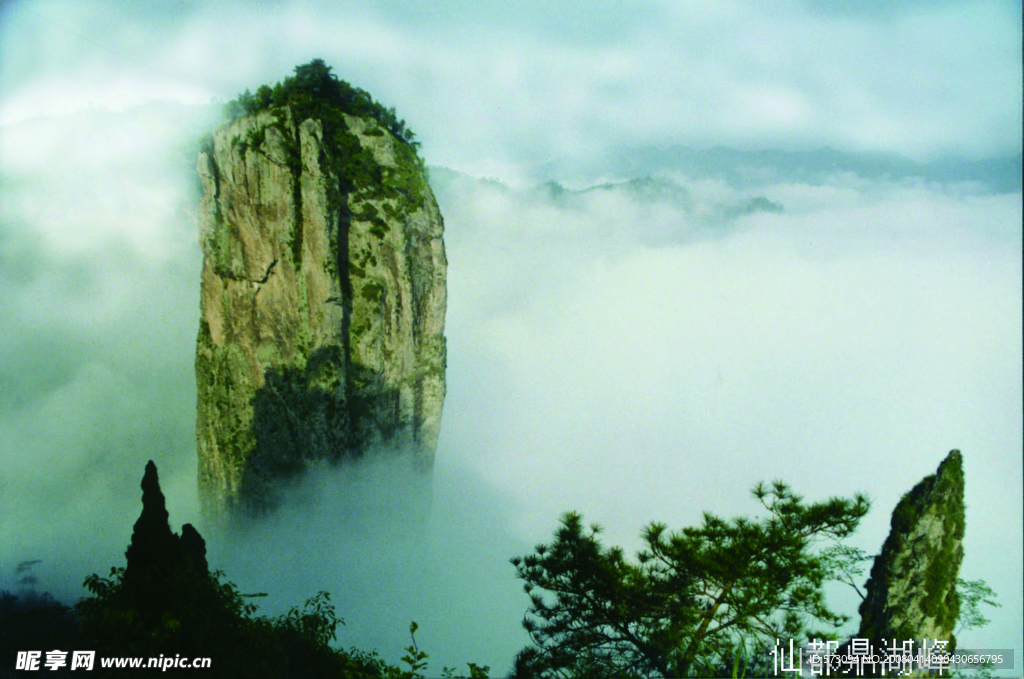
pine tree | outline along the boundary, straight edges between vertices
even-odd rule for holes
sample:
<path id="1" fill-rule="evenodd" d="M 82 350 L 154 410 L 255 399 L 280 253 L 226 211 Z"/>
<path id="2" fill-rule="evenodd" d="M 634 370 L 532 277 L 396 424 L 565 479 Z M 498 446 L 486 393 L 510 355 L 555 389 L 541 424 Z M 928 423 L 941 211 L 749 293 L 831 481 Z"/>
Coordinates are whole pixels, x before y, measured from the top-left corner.
<path id="1" fill-rule="evenodd" d="M 815 625 L 836 629 L 848 619 L 828 609 L 821 589 L 831 572 L 830 552 L 814 549 L 823 540 L 837 541 L 851 534 L 870 506 L 865 496 L 807 504 L 779 481 L 767 488 L 759 484 L 752 492 L 769 514 L 761 520 L 738 518 L 727 521 L 706 512 L 702 525 L 669 533 L 665 524 L 650 523 L 643 535 L 647 547 L 631 562 L 619 547 L 605 548 L 598 539 L 599 525 L 585 529 L 577 513 L 566 513 L 552 543 L 537 546 L 533 554 L 512 561 L 531 601 L 524 625 L 533 643 L 517 656 L 516 676 L 629 676 L 646 677 L 729 675 L 742 657 L 747 665 L 751 654 L 762 661 L 777 638 L 801 640 L 823 634 Z"/>

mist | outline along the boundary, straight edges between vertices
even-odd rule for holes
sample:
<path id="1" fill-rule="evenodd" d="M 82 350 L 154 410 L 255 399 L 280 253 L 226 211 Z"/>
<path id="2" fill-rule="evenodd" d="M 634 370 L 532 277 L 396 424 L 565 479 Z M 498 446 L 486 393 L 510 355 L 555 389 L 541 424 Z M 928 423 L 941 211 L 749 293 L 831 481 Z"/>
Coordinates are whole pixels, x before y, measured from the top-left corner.
<path id="1" fill-rule="evenodd" d="M 1024 539 L 1020 138 L 1020 4 L 999 2 L 875 5 L 787 3 L 772 14 L 752 2 L 679 7 L 674 3 L 595 3 L 590 13 L 528 2 L 514 11 L 446 2 L 415 10 L 406 3 L 273 3 L 231 11 L 228 4 L 157 3 L 134 14 L 115 3 L 51 1 L 0 6 L 0 435 L 0 589 L 48 591 L 67 603 L 83 595 L 82 578 L 120 564 L 141 506 L 139 484 L 147 459 L 157 463 L 173 530 L 190 521 L 207 539 L 211 563 L 272 616 L 327 590 L 345 621 L 337 641 L 399 660 L 413 619 L 432 674 L 473 661 L 501 675 L 527 640 L 520 623 L 529 603 L 508 560 L 549 539 L 562 512 L 574 510 L 605 528 L 604 541 L 635 551 L 646 523 L 692 526 L 706 510 L 726 517 L 758 514 L 749 490 L 757 481 L 784 480 L 810 501 L 865 491 L 874 503 L 851 542 L 871 554 L 881 549 L 896 502 L 955 447 L 963 451 L 967 507 L 962 578 L 987 580 L 1002 604 L 987 627 L 958 635 L 961 647 L 1024 649 L 1021 550 Z M 313 470 L 291 488 L 280 512 L 229 533 L 201 523 L 196 487 L 194 351 L 199 315 L 196 142 L 219 122 L 219 101 L 277 79 L 316 55 L 405 117 L 418 134 L 444 220 L 449 274 L 447 395 L 432 481 L 427 489 L 399 465 L 382 462 Z M 834 606 L 856 617 L 857 596 L 835 589 Z M 35 559 L 36 585 L 18 584 L 17 564 Z M 702 157 L 703 166 L 676 162 L 682 145 Z M 800 153 L 814 171 L 769 159 Z"/>
<path id="2" fill-rule="evenodd" d="M 395 662 L 409 642 L 408 625 L 414 619 L 434 671 L 472 661 L 503 673 L 526 640 L 519 624 L 528 603 L 507 560 L 550 538 L 561 513 L 573 509 L 605 527 L 605 541 L 635 550 L 643 526 L 656 519 L 677 528 L 697 522 L 704 510 L 727 516 L 757 513 L 748 489 L 759 480 L 784 479 L 810 500 L 865 491 L 875 503 L 853 542 L 873 554 L 881 547 L 894 503 L 956 446 L 964 452 L 968 507 L 963 578 L 988 580 L 1003 604 L 990 627 L 960 642 L 967 647 L 1018 647 L 1021 560 L 1001 547 L 1020 540 L 1021 443 L 1021 196 L 970 184 L 866 180 L 846 173 L 815 184 L 775 182 L 749 188 L 669 173 L 638 181 L 613 177 L 595 187 L 517 186 L 434 167 L 430 176 L 445 218 L 450 275 L 448 396 L 431 488 L 391 462 L 311 471 L 277 514 L 230 534 L 200 524 L 196 497 L 194 356 L 200 258 L 192 211 L 198 196 L 190 164 L 196 130 L 210 121 L 206 108 L 150 107 L 119 114 L 91 115 L 16 128 L 25 150 L 5 145 L 2 236 L 3 396 L 0 419 L 5 461 L 2 575 L 14 591 L 14 565 L 35 558 L 38 586 L 70 602 L 82 594 L 81 578 L 120 563 L 140 507 L 138 484 L 146 459 L 157 461 L 173 527 L 197 522 L 209 542 L 211 564 L 247 593 L 267 593 L 260 610 L 275 615 L 325 589 L 346 621 L 338 643 L 376 651 Z M 69 130 L 52 159 L 41 157 L 31 135 L 52 138 L 53 130 Z M 120 136 L 123 154 L 93 153 L 94 140 Z M 857 600 L 837 592 L 837 605 L 853 613 Z"/>

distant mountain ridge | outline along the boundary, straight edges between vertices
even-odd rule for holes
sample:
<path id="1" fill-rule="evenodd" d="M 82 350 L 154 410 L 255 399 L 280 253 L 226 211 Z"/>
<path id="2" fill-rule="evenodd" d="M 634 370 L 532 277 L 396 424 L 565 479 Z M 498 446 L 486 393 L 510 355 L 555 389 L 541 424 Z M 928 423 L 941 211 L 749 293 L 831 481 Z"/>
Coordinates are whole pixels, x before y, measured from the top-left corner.
<path id="1" fill-rule="evenodd" d="M 593 154 L 566 156 L 535 166 L 530 174 L 538 183 L 554 181 L 587 185 L 664 173 L 678 173 L 693 179 L 722 179 L 737 188 L 751 188 L 779 182 L 821 183 L 838 174 L 852 174 L 865 179 L 880 180 L 901 180 L 915 178 L 946 184 L 970 182 L 981 184 L 992 193 L 1008 193 L 1022 190 L 1022 155 L 975 160 L 947 158 L 927 163 L 920 163 L 896 153 L 852 153 L 827 147 L 811 151 L 788 151 L 773 149 L 751 151 L 719 146 L 703 150 L 677 145 L 663 148 L 652 146 L 618 146 Z"/>
<path id="2" fill-rule="evenodd" d="M 528 219 L 552 224 L 562 222 L 592 238 L 608 238 L 608 230 L 628 229 L 632 237 L 649 246 L 691 242 L 724 236 L 750 224 L 744 218 L 759 214 L 778 215 L 786 212 L 786 205 L 778 197 L 770 198 L 771 191 L 725 189 L 708 191 L 698 186 L 690 186 L 683 177 L 648 175 L 622 181 L 608 181 L 573 189 L 555 180 L 524 186 L 515 186 L 490 178 L 482 179 L 444 166 L 429 166 L 428 170 L 431 184 L 440 206 L 457 221 L 480 228 L 488 224 L 494 213 L 529 215 Z"/>

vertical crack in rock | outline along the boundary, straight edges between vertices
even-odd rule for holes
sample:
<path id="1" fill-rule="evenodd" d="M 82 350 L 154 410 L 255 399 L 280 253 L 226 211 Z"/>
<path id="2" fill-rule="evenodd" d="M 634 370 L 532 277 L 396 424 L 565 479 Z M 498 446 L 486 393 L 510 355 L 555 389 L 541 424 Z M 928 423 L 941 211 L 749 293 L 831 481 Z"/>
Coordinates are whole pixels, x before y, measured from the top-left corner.
<path id="1" fill-rule="evenodd" d="M 278 504 L 282 488 L 314 461 L 342 462 L 372 454 L 394 454 L 429 476 L 436 447 L 445 390 L 446 347 L 444 333 L 447 265 L 443 241 L 443 221 L 416 152 L 374 119 L 334 112 L 330 118 L 301 120 L 293 108 L 282 104 L 242 117 L 215 130 L 198 157 L 197 167 L 203 187 L 199 213 L 200 242 L 204 256 L 201 285 L 201 314 L 196 357 L 199 488 L 205 516 L 216 520 L 239 510 L 258 513 Z"/>

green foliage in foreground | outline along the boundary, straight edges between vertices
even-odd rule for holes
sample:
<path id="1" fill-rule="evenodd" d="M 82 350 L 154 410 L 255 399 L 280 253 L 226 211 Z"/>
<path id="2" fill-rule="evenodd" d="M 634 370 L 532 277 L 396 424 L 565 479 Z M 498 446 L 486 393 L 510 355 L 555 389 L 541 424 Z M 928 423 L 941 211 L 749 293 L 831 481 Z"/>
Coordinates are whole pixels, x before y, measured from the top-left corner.
<path id="1" fill-rule="evenodd" d="M 724 519 L 705 513 L 702 524 L 670 534 L 663 524 L 651 523 L 644 532 L 645 547 L 630 561 L 619 548 L 602 546 L 597 525 L 585 528 L 579 514 L 567 513 L 550 544 L 539 544 L 532 555 L 511 559 L 531 601 L 524 625 L 533 643 L 517 655 L 515 677 L 766 677 L 773 667 L 767 652 L 777 639 L 837 639 L 834 631 L 848 619 L 826 607 L 821 587 L 831 579 L 858 588 L 867 554 L 839 542 L 853 532 L 869 506 L 863 495 L 808 504 L 778 481 L 769 488 L 759 485 L 752 492 L 768 513 L 763 519 Z M 95 649 L 101 657 L 211 657 L 210 676 L 258 678 L 316 677 L 409 679 L 446 678 L 486 679 L 491 668 L 468 663 L 468 677 L 447 666 L 438 673 L 428 671 L 429 654 L 416 643 L 417 624 L 413 621 L 401 668 L 386 662 L 375 653 L 335 647 L 340 619 L 329 594 L 324 591 L 277 617 L 259 616 L 251 595 L 243 594 L 219 572 L 181 560 L 160 562 L 156 568 L 126 580 L 126 568 L 112 568 L 108 578 L 91 575 L 84 582 L 91 595 L 69 609 L 46 595 L 0 593 L 0 662 L 12 663 L 15 652 L 28 649 Z M 987 625 L 981 606 L 998 607 L 993 590 L 982 580 L 956 582 L 961 604 L 959 631 Z M 150 526 L 140 517 L 129 558 L 140 558 Z M 194 675 L 195 670 L 127 670 L 133 677 Z M 154 473 L 154 487 L 150 491 L 149 509 L 166 518 Z M 65 670 L 48 676 L 76 676 Z M 94 676 L 110 676 L 97 666 Z"/>
<path id="2" fill-rule="evenodd" d="M 353 650 L 345 651 L 332 647 L 338 625 L 344 624 L 326 592 L 320 592 L 304 604 L 276 617 L 259 616 L 255 605 L 219 572 L 211 572 L 206 590 L 180 606 L 164 611 L 158 621 L 142 619 L 147 602 L 133 601 L 124 583 L 125 568 L 113 568 L 108 579 L 92 575 L 84 582 L 92 595 L 76 604 L 82 628 L 81 642 L 104 656 L 165 656 L 210 657 L 220 677 L 393 677 L 401 675 L 375 655 Z"/>
<path id="3" fill-rule="evenodd" d="M 567 513 L 550 544 L 537 545 L 533 554 L 512 560 L 531 602 L 523 624 L 533 643 L 518 654 L 515 674 L 520 677 L 636 676 L 640 677 L 732 676 L 747 670 L 764 670 L 764 651 L 774 646 L 775 639 L 835 638 L 835 631 L 849 619 L 827 608 L 821 587 L 837 570 L 837 541 L 850 535 L 870 506 L 865 496 L 807 504 L 779 481 L 769 488 L 759 485 L 752 492 L 769 514 L 762 520 L 739 518 L 727 521 L 706 512 L 703 524 L 670 534 L 664 524 L 650 523 L 643 535 L 647 547 L 629 561 L 620 548 L 601 545 L 598 525 L 585 529 L 578 513 Z M 834 548 L 821 550 L 816 545 L 827 539 Z"/>
<path id="4" fill-rule="evenodd" d="M 160 669 L 129 669 L 134 677 L 188 674 L 195 668 L 164 666 L 164 660 L 209 658 L 212 677 L 242 679 L 277 678 L 421 679 L 427 656 L 415 643 L 416 623 L 410 629 L 412 644 L 403 660 L 410 666 L 408 672 L 386 663 L 375 653 L 334 648 L 338 626 L 343 624 L 328 593 L 321 591 L 304 603 L 277 617 L 260 616 L 250 598 L 266 594 L 244 595 L 218 571 L 209 571 L 204 540 L 190 524 L 185 524 L 180 535 L 171 531 L 155 464 L 150 460 L 142 480 L 142 511 L 134 526 L 131 542 L 126 552 L 127 566 L 112 568 L 107 578 L 89 574 L 84 583 L 90 594 L 72 609 L 31 591 L 26 598 L 0 591 L 0 663 L 11 661 L 20 652 L 38 648 L 95 650 L 97 676 L 122 674 L 118 669 L 105 670 L 102 659 L 125 658 L 160 661 Z M 469 664 L 471 679 L 485 677 L 488 669 Z M 20 583 L 34 588 L 35 578 L 25 575 Z M 28 560 L 18 567 L 23 570 L 38 562 Z M 445 667 L 445 676 L 454 679 L 454 670 Z"/>
<path id="5" fill-rule="evenodd" d="M 198 672 L 225 679 L 330 678 L 345 679 L 424 679 L 428 676 L 440 676 L 446 679 L 486 679 L 490 667 L 467 663 L 468 675 L 445 666 L 439 674 L 428 672 L 428 655 L 415 642 L 416 622 L 411 626 L 412 642 L 402 660 L 407 669 L 387 663 L 375 652 L 335 648 L 338 626 L 343 625 L 329 594 L 323 591 L 279 616 L 260 616 L 250 598 L 263 595 L 244 595 L 218 571 L 211 573 L 209 590 L 163 612 L 156 623 L 145 614 L 148 602 L 132 600 L 124 583 L 125 568 L 112 568 L 108 577 L 88 576 L 84 582 L 91 594 L 73 608 L 61 605 L 47 595 L 0 593 L 0 660 L 5 668 L 12 668 L 17 651 L 62 649 L 95 650 L 98 658 L 90 676 L 159 677 L 193 675 Z M 161 669 L 102 670 L 99 657 L 173 658 L 176 654 L 188 658 L 211 657 L 210 670 Z M 76 676 L 66 667 L 47 676 Z"/>

